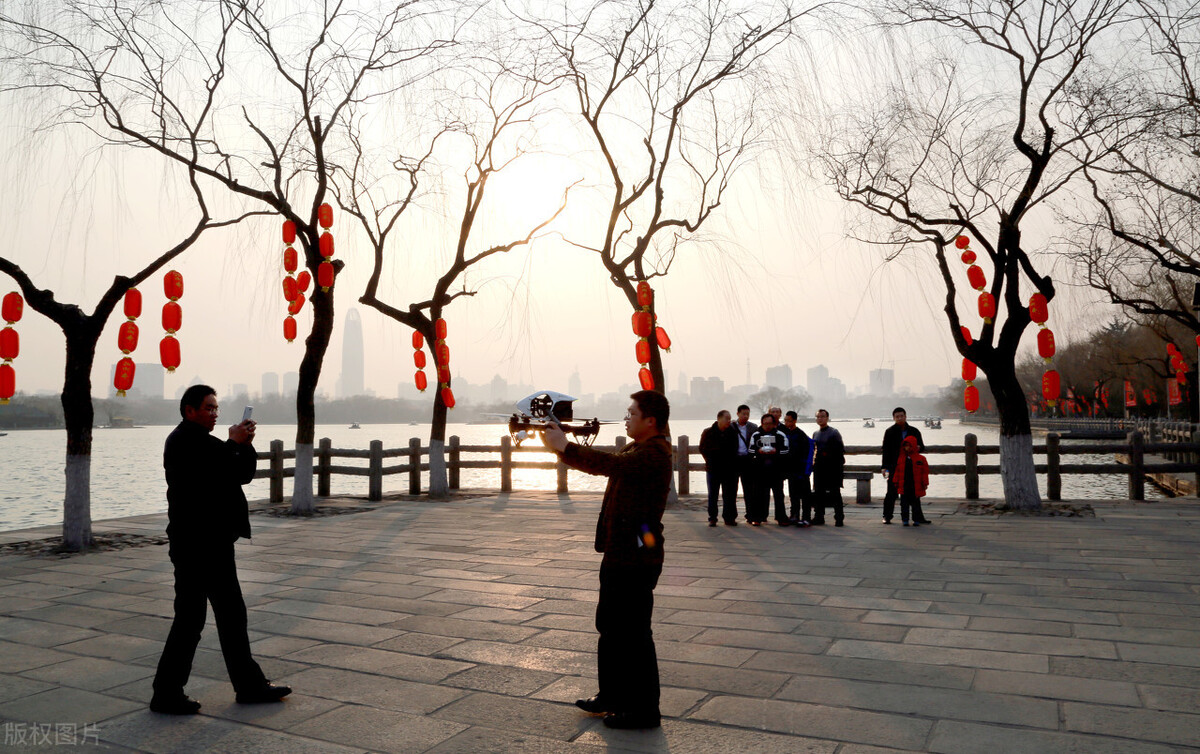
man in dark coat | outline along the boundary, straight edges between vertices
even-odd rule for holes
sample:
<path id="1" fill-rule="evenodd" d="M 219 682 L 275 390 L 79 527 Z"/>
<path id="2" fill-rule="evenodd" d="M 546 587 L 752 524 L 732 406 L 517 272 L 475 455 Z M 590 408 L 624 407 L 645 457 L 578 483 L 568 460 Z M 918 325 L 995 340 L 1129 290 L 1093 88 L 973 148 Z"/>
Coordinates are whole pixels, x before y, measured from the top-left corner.
<path id="1" fill-rule="evenodd" d="M 768 412 L 762 416 L 760 428 L 752 435 L 750 450 L 756 466 L 756 500 L 754 509 L 746 513 L 752 525 L 759 526 L 765 522 L 769 511 L 771 493 L 775 495 L 775 519 L 779 526 L 790 526 L 783 486 L 788 462 L 789 445 L 787 436 L 778 430 L 774 416 Z"/>
<path id="2" fill-rule="evenodd" d="M 737 443 L 736 447 L 738 476 L 742 487 L 743 503 L 749 522 L 749 513 L 756 498 L 756 491 L 755 487 L 757 480 L 756 471 L 750 451 L 750 439 L 759 426 L 749 420 L 750 412 L 749 406 L 742 404 L 737 409 L 737 419 L 732 426 L 736 433 Z"/>
<path id="3" fill-rule="evenodd" d="M 843 526 L 844 518 L 844 511 L 841 493 L 845 462 L 844 443 L 838 430 L 828 426 L 829 415 L 827 410 L 821 408 L 816 415 L 818 427 L 812 438 L 816 449 L 813 464 L 813 489 L 815 509 L 812 524 L 823 525 L 826 506 L 831 505 L 834 509 L 835 526 Z"/>
<path id="4" fill-rule="evenodd" d="M 568 442 L 562 430 L 552 422 L 543 433 L 543 442 L 558 453 L 565 464 L 585 472 L 609 477 L 597 525 L 595 549 L 603 554 L 599 575 L 600 589 L 595 623 L 599 634 L 597 657 L 599 692 L 591 698 L 577 700 L 575 704 L 588 713 L 604 714 L 603 723 L 610 728 L 652 728 L 660 726 L 660 691 L 656 652 L 651 629 L 653 593 L 663 565 L 663 528 L 661 522 L 671 481 L 671 448 L 662 431 L 669 419 L 669 401 L 660 393 L 644 390 L 633 394 L 626 419 L 626 434 L 634 441 L 613 454 Z"/>
<path id="5" fill-rule="evenodd" d="M 219 410 L 214 388 L 195 384 L 185 391 L 179 407 L 184 420 L 169 434 L 163 451 L 167 483 L 169 556 L 175 569 L 174 619 L 154 678 L 151 711 L 169 714 L 196 714 L 201 704 L 183 694 L 206 619 L 207 603 L 212 602 L 223 657 L 239 703 L 248 704 L 280 701 L 292 691 L 289 687 L 270 684 L 251 655 L 247 631 L 247 613 L 237 577 L 233 543 L 240 537 L 250 538 L 248 506 L 241 486 L 252 480 L 257 462 L 253 445 L 256 424 L 248 419 L 229 428 L 229 441 L 223 442 L 211 436 Z"/>
<path id="6" fill-rule="evenodd" d="M 886 491 L 883 503 L 883 524 L 890 524 L 893 517 L 897 494 L 895 486 L 887 482 L 897 466 L 903 440 L 907 437 L 915 437 L 919 450 L 923 452 L 925 448 L 920 431 L 915 427 L 907 424 L 906 410 L 902 407 L 896 407 L 893 411 L 894 424 L 885 430 L 882 445 L 882 474 L 885 480 Z M 921 515 L 917 523 L 930 523 Z"/>
<path id="7" fill-rule="evenodd" d="M 699 447 L 700 452 L 705 461 L 708 493 L 708 521 L 710 526 L 716 526 L 718 492 L 723 500 L 721 514 L 725 524 L 731 526 L 736 525 L 737 514 L 736 503 L 738 473 L 737 464 L 737 450 L 738 436 L 732 426 L 731 413 L 721 409 L 714 424 L 702 431 Z"/>
<path id="8" fill-rule="evenodd" d="M 784 417 L 784 426 L 780 431 L 787 435 L 789 446 L 787 476 L 791 503 L 790 516 L 792 525 L 804 527 L 809 525 L 811 518 L 812 495 L 809 476 L 811 472 L 813 450 L 810 438 L 797 423 L 798 414 L 794 411 L 789 410 Z"/>

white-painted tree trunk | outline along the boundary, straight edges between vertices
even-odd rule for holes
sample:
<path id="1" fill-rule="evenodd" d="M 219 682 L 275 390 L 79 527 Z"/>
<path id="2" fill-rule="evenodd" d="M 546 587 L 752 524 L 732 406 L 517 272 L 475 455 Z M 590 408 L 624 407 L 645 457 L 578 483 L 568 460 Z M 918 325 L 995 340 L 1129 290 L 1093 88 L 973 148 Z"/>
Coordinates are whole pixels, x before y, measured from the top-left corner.
<path id="1" fill-rule="evenodd" d="M 293 514 L 311 514 L 314 509 L 313 476 L 314 444 L 301 444 L 297 443 L 295 451 L 295 472 L 293 483 L 292 505 L 289 511 Z"/>
<path id="2" fill-rule="evenodd" d="M 1020 434 L 1009 436 L 1001 435 L 999 443 L 1000 456 L 999 463 L 1004 495 L 1005 507 L 1020 510 L 1039 510 L 1042 504 L 1035 474 L 1031 434 Z"/>
<path id="3" fill-rule="evenodd" d="M 63 530 L 63 543 L 66 550 L 77 551 L 87 548 L 93 543 L 90 509 L 90 477 L 91 455 L 66 455 Z"/>
<path id="4" fill-rule="evenodd" d="M 676 481 L 676 473 L 673 466 L 673 471 L 671 475 L 667 499 L 667 504 L 670 505 L 677 503 L 679 498 Z M 668 444 L 672 449 L 672 458 L 676 459 L 675 446 L 672 438 L 669 434 L 665 436 Z"/>
<path id="5" fill-rule="evenodd" d="M 444 440 L 431 440 L 429 452 L 429 495 L 431 499 L 445 499 L 449 497 L 448 481 L 444 445 Z"/>

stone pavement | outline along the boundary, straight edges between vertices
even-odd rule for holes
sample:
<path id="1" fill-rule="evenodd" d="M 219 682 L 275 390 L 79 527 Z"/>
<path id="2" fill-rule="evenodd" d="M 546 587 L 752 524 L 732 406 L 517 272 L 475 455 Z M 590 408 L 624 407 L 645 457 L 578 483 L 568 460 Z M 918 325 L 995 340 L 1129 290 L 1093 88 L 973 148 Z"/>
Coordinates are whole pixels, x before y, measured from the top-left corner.
<path id="1" fill-rule="evenodd" d="M 204 704 L 201 716 L 179 719 L 148 712 L 151 677 L 171 615 L 171 574 L 165 546 L 151 546 L 65 558 L 0 555 L 0 750 L 55 749 L 72 741 L 119 751 L 172 752 L 674 752 L 1169 752 L 1200 746 L 1200 505 L 1197 500 L 1095 503 L 1096 519 L 967 516 L 954 512 L 957 501 L 934 501 L 925 508 L 935 525 L 915 529 L 880 525 L 878 507 L 849 506 L 846 528 L 707 527 L 703 512 L 671 509 L 666 515 L 667 565 L 656 595 L 655 628 L 663 687 L 664 727 L 650 732 L 611 731 L 570 704 L 594 691 L 594 606 L 599 556 L 590 547 L 599 496 L 482 493 L 442 503 L 396 499 L 371 512 L 303 520 L 254 516 L 254 542 L 237 545 L 254 649 L 269 677 L 297 689 L 284 704 L 242 707 L 234 702 L 211 624 L 206 631 L 188 691 Z M 165 515 L 99 523 L 97 531 L 162 533 Z M 29 530 L 3 536 L 5 541 L 57 533 Z"/>

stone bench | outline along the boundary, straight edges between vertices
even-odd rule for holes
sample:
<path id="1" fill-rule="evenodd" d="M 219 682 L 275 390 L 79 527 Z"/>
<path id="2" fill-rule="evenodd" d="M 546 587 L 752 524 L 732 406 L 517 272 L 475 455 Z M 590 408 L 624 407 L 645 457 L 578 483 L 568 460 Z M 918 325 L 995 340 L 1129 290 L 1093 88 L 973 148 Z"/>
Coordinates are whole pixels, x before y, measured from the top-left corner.
<path id="1" fill-rule="evenodd" d="M 848 480 L 852 479 L 857 481 L 856 490 L 856 496 L 855 503 L 864 505 L 871 503 L 871 481 L 875 472 L 865 471 L 851 471 L 844 473 L 844 479 Z"/>

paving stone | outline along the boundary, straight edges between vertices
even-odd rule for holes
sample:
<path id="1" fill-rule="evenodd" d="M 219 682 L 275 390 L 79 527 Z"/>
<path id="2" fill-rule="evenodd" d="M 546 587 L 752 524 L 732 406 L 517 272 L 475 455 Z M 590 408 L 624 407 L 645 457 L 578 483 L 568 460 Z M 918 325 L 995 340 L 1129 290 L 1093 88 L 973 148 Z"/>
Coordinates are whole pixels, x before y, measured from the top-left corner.
<path id="1" fill-rule="evenodd" d="M 1147 740 L 1195 747 L 1200 745 L 1200 714 L 1185 714 L 1152 710 L 1135 710 L 1077 703 L 1064 703 L 1063 708 L 1064 724 L 1068 730 L 1102 734 L 1140 740 Z"/>
<path id="2" fill-rule="evenodd" d="M 373 645 L 374 648 L 419 655 L 432 655 L 461 642 L 462 638 L 439 636 L 415 632 L 409 632 Z"/>
<path id="3" fill-rule="evenodd" d="M 1126 706 L 1141 706 L 1136 686 L 1130 683 L 1041 673 L 1026 673 L 981 669 L 976 674 L 974 689 L 982 691 L 1021 695 L 1034 698 L 1083 701 Z"/>
<path id="4" fill-rule="evenodd" d="M 7 674 L 7 668 L 5 673 L 0 674 L 0 703 L 23 698 L 54 688 L 54 684 L 49 683 L 22 676 Z"/>
<path id="5" fill-rule="evenodd" d="M 532 694 L 533 698 L 543 699 L 573 706 L 576 700 L 593 696 L 597 691 L 596 679 L 573 676 L 563 677 Z M 664 686 L 660 689 L 660 713 L 666 717 L 681 717 L 694 708 L 708 696 L 707 692 L 694 689 L 686 689 Z"/>
<path id="6" fill-rule="evenodd" d="M 1200 668 L 1200 652 L 1194 646 L 1178 647 L 1140 644 L 1118 643 L 1117 648 L 1122 660 L 1147 663 L 1158 663 L 1167 665 L 1196 667 Z"/>
<path id="7" fill-rule="evenodd" d="M 438 682 L 451 675 L 470 668 L 469 663 L 350 645 L 320 644 L 290 654 L 282 658 L 298 665 L 318 665 L 364 671 L 419 681 Z"/>
<path id="8" fill-rule="evenodd" d="M 428 634 L 469 639 L 477 639 L 518 642 L 539 633 L 538 629 L 521 626 L 499 625 L 448 618 L 425 616 L 413 616 L 394 622 L 394 627 Z"/>
<path id="9" fill-rule="evenodd" d="M 351 704 L 368 706 L 421 715 L 429 713 L 464 696 L 463 690 L 438 685 L 420 683 L 363 672 L 328 668 L 313 668 L 275 680 L 292 687 L 297 694 Z"/>
<path id="10" fill-rule="evenodd" d="M 579 652 L 532 646 L 523 644 L 515 645 L 489 641 L 469 640 L 455 645 L 441 652 L 439 656 L 475 663 L 501 665 L 568 674 L 595 675 L 595 652 Z"/>
<path id="11" fill-rule="evenodd" d="M 702 688 L 721 693 L 734 694 L 749 697 L 771 697 L 787 682 L 789 676 L 783 673 L 772 672 L 742 668 L 729 668 L 665 661 L 659 660 L 660 683 L 685 688 Z"/>
<path id="12" fill-rule="evenodd" d="M 43 622 L 11 617 L 0 617 L 0 641 L 48 648 L 102 635 L 101 633 L 93 630 L 67 626 L 48 624 Z"/>
<path id="13" fill-rule="evenodd" d="M 1176 750 L 1162 745 L 1090 736 L 1036 731 L 955 721 L 941 721 L 936 727 L 928 751 L 944 754 L 995 754 L 1000 751 L 1009 754 L 1166 754 Z"/>
<path id="14" fill-rule="evenodd" d="M 163 636 L 163 641 L 115 634 L 107 634 L 57 646 L 60 650 L 82 655 L 102 657 L 116 660 L 131 661 L 144 657 L 161 655 L 166 636 Z"/>
<path id="15" fill-rule="evenodd" d="M 49 665 L 60 663 L 74 658 L 74 655 L 51 649 L 29 646 L 6 641 L 0 641 L 0 668 L 6 673 L 15 673 Z"/>
<path id="16" fill-rule="evenodd" d="M 321 620 L 277 616 L 254 622 L 255 629 L 264 633 L 312 639 L 319 641 L 369 646 L 401 635 L 403 632 L 395 629 L 364 626 L 356 624 L 345 624 L 330 620 Z"/>
<path id="17" fill-rule="evenodd" d="M 875 623 L 905 626 L 914 626 L 949 629 L 955 629 L 966 628 L 969 620 L 968 616 L 900 611 L 873 610 L 866 613 L 861 620 L 866 623 Z"/>
<path id="18" fill-rule="evenodd" d="M 568 741 L 573 740 L 583 731 L 597 723 L 596 719 L 571 706 L 529 698 L 517 698 L 479 692 L 469 695 L 435 712 L 437 718 L 475 725 L 487 725 L 504 719 L 506 729 Z"/>
<path id="19" fill-rule="evenodd" d="M 456 674 L 445 680 L 445 684 L 453 687 L 498 693 L 513 696 L 528 696 L 558 679 L 560 675 L 555 673 L 496 665 L 478 665 Z"/>
<path id="20" fill-rule="evenodd" d="M 118 744 L 129 749 L 157 754 L 173 754 L 177 752 L 221 752 L 225 754 L 348 754 L 362 750 L 327 741 L 317 740 L 204 715 L 183 718 L 139 711 L 100 725 L 100 741 Z"/>
<path id="21" fill-rule="evenodd" d="M 98 692 L 134 681 L 148 678 L 153 675 L 153 670 L 141 666 L 118 662 L 101 658 L 75 658 L 57 664 L 38 667 L 25 672 L 23 676 L 48 682 L 55 685 Z"/>
<path id="22" fill-rule="evenodd" d="M 834 656 L 760 652 L 746 664 L 745 668 L 757 668 L 801 675 L 827 676 L 831 677 L 960 689 L 970 689 L 975 672 L 972 668 L 957 667 L 891 660 L 887 661 Z"/>
<path id="23" fill-rule="evenodd" d="M 480 752 L 493 752 L 507 754 L 599 754 L 611 750 L 607 745 L 591 745 L 574 742 L 568 742 L 527 733 L 510 731 L 478 725 L 473 726 L 428 750 L 428 754 L 476 754 Z"/>
<path id="24" fill-rule="evenodd" d="M 838 640 L 830 647 L 828 654 L 834 655 L 885 660 L 903 660 L 928 664 L 951 665 L 980 668 L 988 668 L 1035 672 L 1046 672 L 1049 665 L 1047 656 L 1016 653 L 939 647 L 849 640 Z"/>
<path id="25" fill-rule="evenodd" d="M 929 721 L 905 716 L 876 713 L 814 704 L 724 696 L 717 696 L 702 705 L 698 711 L 692 714 L 691 719 L 719 722 L 736 720 L 741 726 L 789 734 L 850 741 L 911 749 L 921 749 L 933 724 Z"/>
<path id="26" fill-rule="evenodd" d="M 741 729 L 692 721 L 664 720 L 662 728 L 649 731 L 614 731 L 597 726 L 585 732 L 576 739 L 576 744 L 607 744 L 609 751 L 648 752 L 685 751 L 689 754 L 726 754 L 733 752 L 741 754 L 829 754 L 836 749 L 837 743 L 794 735 L 787 735 L 758 730 Z"/>
<path id="27" fill-rule="evenodd" d="M 1079 656 L 1112 659 L 1116 659 L 1116 650 L 1112 642 L 1084 640 L 1044 636 L 1027 636 L 996 632 L 965 630 L 944 630 L 921 628 L 913 628 L 905 638 L 905 643 L 932 645 L 942 647 L 959 647 L 969 649 L 982 649 L 1006 652 L 1023 652 L 1035 654 Z"/>
<path id="28" fill-rule="evenodd" d="M 1200 689 L 1153 685 L 1143 685 L 1138 687 L 1145 705 L 1148 709 L 1193 713 L 1200 709 Z"/>
<path id="29" fill-rule="evenodd" d="M 56 687 L 21 698 L 0 704 L 0 719 L 25 722 L 77 724 L 81 726 L 87 723 L 97 723 L 141 707 L 138 703 L 125 699 L 72 688 Z"/>
<path id="30" fill-rule="evenodd" d="M 1051 657 L 1051 672 L 1055 674 L 1141 683 L 1151 683 L 1200 688 L 1200 669 L 1188 667 L 1174 667 L 1155 664 L 1118 661 L 1097 660 L 1085 658 Z"/>

